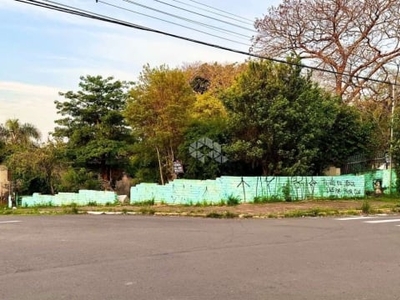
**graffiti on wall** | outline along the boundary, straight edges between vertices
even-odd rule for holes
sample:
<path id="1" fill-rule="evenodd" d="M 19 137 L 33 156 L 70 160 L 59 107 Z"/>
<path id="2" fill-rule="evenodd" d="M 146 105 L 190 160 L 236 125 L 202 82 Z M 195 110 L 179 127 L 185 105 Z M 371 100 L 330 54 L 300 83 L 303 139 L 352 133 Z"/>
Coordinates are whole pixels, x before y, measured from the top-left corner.
<path id="1" fill-rule="evenodd" d="M 258 177 L 257 180 L 255 195 L 258 196 L 270 198 L 275 197 L 282 197 L 283 191 L 289 191 L 292 198 L 298 200 L 305 199 L 334 197 L 338 198 L 347 197 L 360 197 L 364 196 L 364 181 L 350 178 L 328 177 L 297 176 L 291 177 L 279 177 L 270 176 L 266 177 Z"/>
<path id="2" fill-rule="evenodd" d="M 349 196 L 358 197 L 363 196 L 362 194 L 362 190 L 359 184 L 356 183 L 355 180 L 347 179 L 336 179 L 332 178 L 328 180 L 324 179 L 322 180 L 327 193 L 330 195 L 335 196 Z"/>

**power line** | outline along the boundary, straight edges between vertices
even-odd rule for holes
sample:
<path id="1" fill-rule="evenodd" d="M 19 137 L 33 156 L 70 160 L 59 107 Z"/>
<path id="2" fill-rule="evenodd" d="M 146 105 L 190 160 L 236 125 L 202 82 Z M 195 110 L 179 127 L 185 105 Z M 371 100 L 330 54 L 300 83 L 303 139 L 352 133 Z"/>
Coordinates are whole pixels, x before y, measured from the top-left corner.
<path id="1" fill-rule="evenodd" d="M 308 66 L 306 65 L 279 59 L 267 57 L 257 54 L 234 49 L 227 47 L 202 41 L 163 31 L 120 20 L 99 14 L 90 12 L 48 0 L 44 0 L 47 2 L 54 3 L 58 5 L 47 4 L 34 0 L 14 0 L 14 1 L 35 6 L 42 7 L 47 9 L 54 10 L 69 14 L 83 17 L 126 27 L 159 34 L 194 43 L 218 49 L 255 58 L 263 59 L 274 62 L 290 65 L 337 75 L 349 76 L 367 81 L 370 81 L 379 83 L 390 84 L 393 86 L 400 86 L 400 83 L 394 83 L 387 81 L 361 76 L 353 76 L 347 73 L 324 69 L 317 67 Z"/>
<path id="2" fill-rule="evenodd" d="M 194 0 L 188 0 L 188 1 L 204 6 L 220 12 L 226 13 L 226 14 L 240 18 L 248 21 L 253 22 L 253 20 L 245 18 L 241 16 L 231 13 L 225 11 L 214 7 Z"/>
<path id="3" fill-rule="evenodd" d="M 246 19 L 241 17 L 239 18 L 235 18 L 225 15 L 221 13 L 215 12 L 211 10 L 202 8 L 198 6 L 183 2 L 184 1 L 176 0 L 171 0 L 173 1 L 182 4 L 186 6 L 204 11 L 208 13 L 209 13 L 225 18 L 238 22 L 249 25 L 253 26 L 253 23 L 251 22 L 245 21 L 243 20 L 248 20 Z M 226 14 L 231 14 L 228 12 L 223 12 Z"/>
<path id="4" fill-rule="evenodd" d="M 212 17 L 204 14 L 200 13 L 187 9 L 159 0 L 154 0 L 154 1 L 174 8 L 180 10 L 206 18 L 233 26 L 249 31 L 253 33 L 256 33 L 256 31 L 243 26 L 239 25 L 229 22 Z M 128 2 L 134 2 L 132 1 L 126 0 L 122 0 Z"/>
<path id="5" fill-rule="evenodd" d="M 106 2 L 107 1 L 98 0 L 98 3 L 104 4 L 109 6 L 137 14 L 150 18 L 158 20 L 165 22 L 185 28 L 191 30 L 208 35 L 221 39 L 232 42 L 247 46 L 250 45 L 245 43 L 219 36 L 214 34 L 181 24 L 150 15 L 136 11 L 123 7 Z M 191 23 L 202 25 L 201 26 L 233 36 L 243 39 L 250 40 L 250 38 L 244 35 L 236 33 L 235 32 L 216 27 L 216 26 L 209 25 L 196 21 L 184 18 L 181 19 Z"/>
<path id="6" fill-rule="evenodd" d="M 131 0 L 121 0 L 128 3 L 134 5 L 147 9 L 158 12 L 159 13 L 174 17 L 179 19 L 190 20 L 190 19 L 185 18 L 162 10 L 156 9 L 146 5 L 135 2 Z M 238 25 L 232 23 L 219 20 L 215 18 L 206 16 L 207 15 L 199 14 L 200 15 L 204 17 L 207 17 L 217 21 L 225 23 L 251 32 L 254 33 L 255 31 L 251 29 Z M 156 0 L 154 0 L 157 2 L 160 2 Z"/>

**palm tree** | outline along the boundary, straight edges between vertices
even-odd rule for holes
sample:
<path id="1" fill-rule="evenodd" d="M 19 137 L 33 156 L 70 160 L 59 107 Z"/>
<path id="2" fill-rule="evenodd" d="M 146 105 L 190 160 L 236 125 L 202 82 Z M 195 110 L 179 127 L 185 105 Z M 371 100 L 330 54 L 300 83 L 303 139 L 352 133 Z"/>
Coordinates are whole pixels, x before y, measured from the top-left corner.
<path id="1" fill-rule="evenodd" d="M 7 119 L 4 125 L 0 124 L 0 141 L 2 141 L 6 144 L 13 146 L 28 146 L 34 144 L 35 139 L 37 141 L 41 138 L 41 134 L 39 130 L 33 125 L 29 123 L 20 123 L 18 119 Z"/>

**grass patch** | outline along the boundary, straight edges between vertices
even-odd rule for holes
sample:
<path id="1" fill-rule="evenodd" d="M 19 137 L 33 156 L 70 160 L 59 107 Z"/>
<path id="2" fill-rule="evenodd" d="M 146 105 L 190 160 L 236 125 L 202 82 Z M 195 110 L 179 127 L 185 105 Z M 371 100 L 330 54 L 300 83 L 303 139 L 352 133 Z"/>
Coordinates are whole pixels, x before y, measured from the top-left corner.
<path id="1" fill-rule="evenodd" d="M 154 208 L 150 207 L 141 207 L 139 210 L 140 213 L 144 215 L 153 215 L 157 212 L 156 211 Z"/>
<path id="2" fill-rule="evenodd" d="M 63 213 L 66 214 L 77 214 L 79 213 L 78 206 L 76 203 L 71 203 L 70 205 L 64 206 L 63 207 Z"/>
<path id="3" fill-rule="evenodd" d="M 199 207 L 203 207 L 212 206 L 212 203 L 210 202 L 206 202 L 208 201 L 204 200 L 200 202 L 198 202 L 193 206 Z"/>
<path id="4" fill-rule="evenodd" d="M 224 219 L 228 219 L 237 218 L 239 216 L 238 214 L 227 211 L 223 211 L 225 212 L 211 212 L 207 214 L 206 213 L 206 218 L 213 218 Z"/>
<path id="5" fill-rule="evenodd" d="M 155 204 L 155 200 L 153 199 L 149 200 L 146 200 L 138 202 L 133 203 L 134 206 L 154 206 Z"/>
<path id="6" fill-rule="evenodd" d="M 47 201 L 49 202 L 37 203 L 31 207 L 35 208 L 48 208 L 55 207 L 54 203 L 51 201 Z M 26 205 L 25 207 L 27 207 Z"/>
<path id="7" fill-rule="evenodd" d="M 338 215 L 340 214 L 338 210 L 327 209 L 317 208 L 311 208 L 313 209 L 303 210 L 295 210 L 284 213 L 283 217 L 288 218 L 311 217 L 316 217 L 333 216 Z"/>
<path id="8" fill-rule="evenodd" d="M 282 202 L 282 198 L 281 200 L 278 196 L 273 196 L 269 197 L 265 196 L 258 196 L 254 198 L 253 201 L 254 204 L 258 204 L 273 203 Z"/>

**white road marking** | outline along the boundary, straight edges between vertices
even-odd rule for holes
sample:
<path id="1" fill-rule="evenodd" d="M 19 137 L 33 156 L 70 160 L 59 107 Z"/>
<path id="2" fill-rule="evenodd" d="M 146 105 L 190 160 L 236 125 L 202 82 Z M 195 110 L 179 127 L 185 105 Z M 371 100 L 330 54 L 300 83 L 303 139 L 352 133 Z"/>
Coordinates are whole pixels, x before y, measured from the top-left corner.
<path id="1" fill-rule="evenodd" d="M 337 218 L 334 220 L 342 221 L 357 220 L 368 219 L 372 219 L 377 217 L 369 216 L 370 217 L 366 216 L 361 216 L 359 217 L 349 217 L 341 218 Z"/>
<path id="2" fill-rule="evenodd" d="M 380 220 L 368 221 L 363 222 L 365 223 L 376 224 L 381 223 L 385 223 L 400 222 L 400 219 L 388 219 L 384 220 Z"/>
<path id="3" fill-rule="evenodd" d="M 22 221 L 15 220 L 11 220 L 9 221 L 0 221 L 0 224 L 17 223 L 20 223 Z"/>

